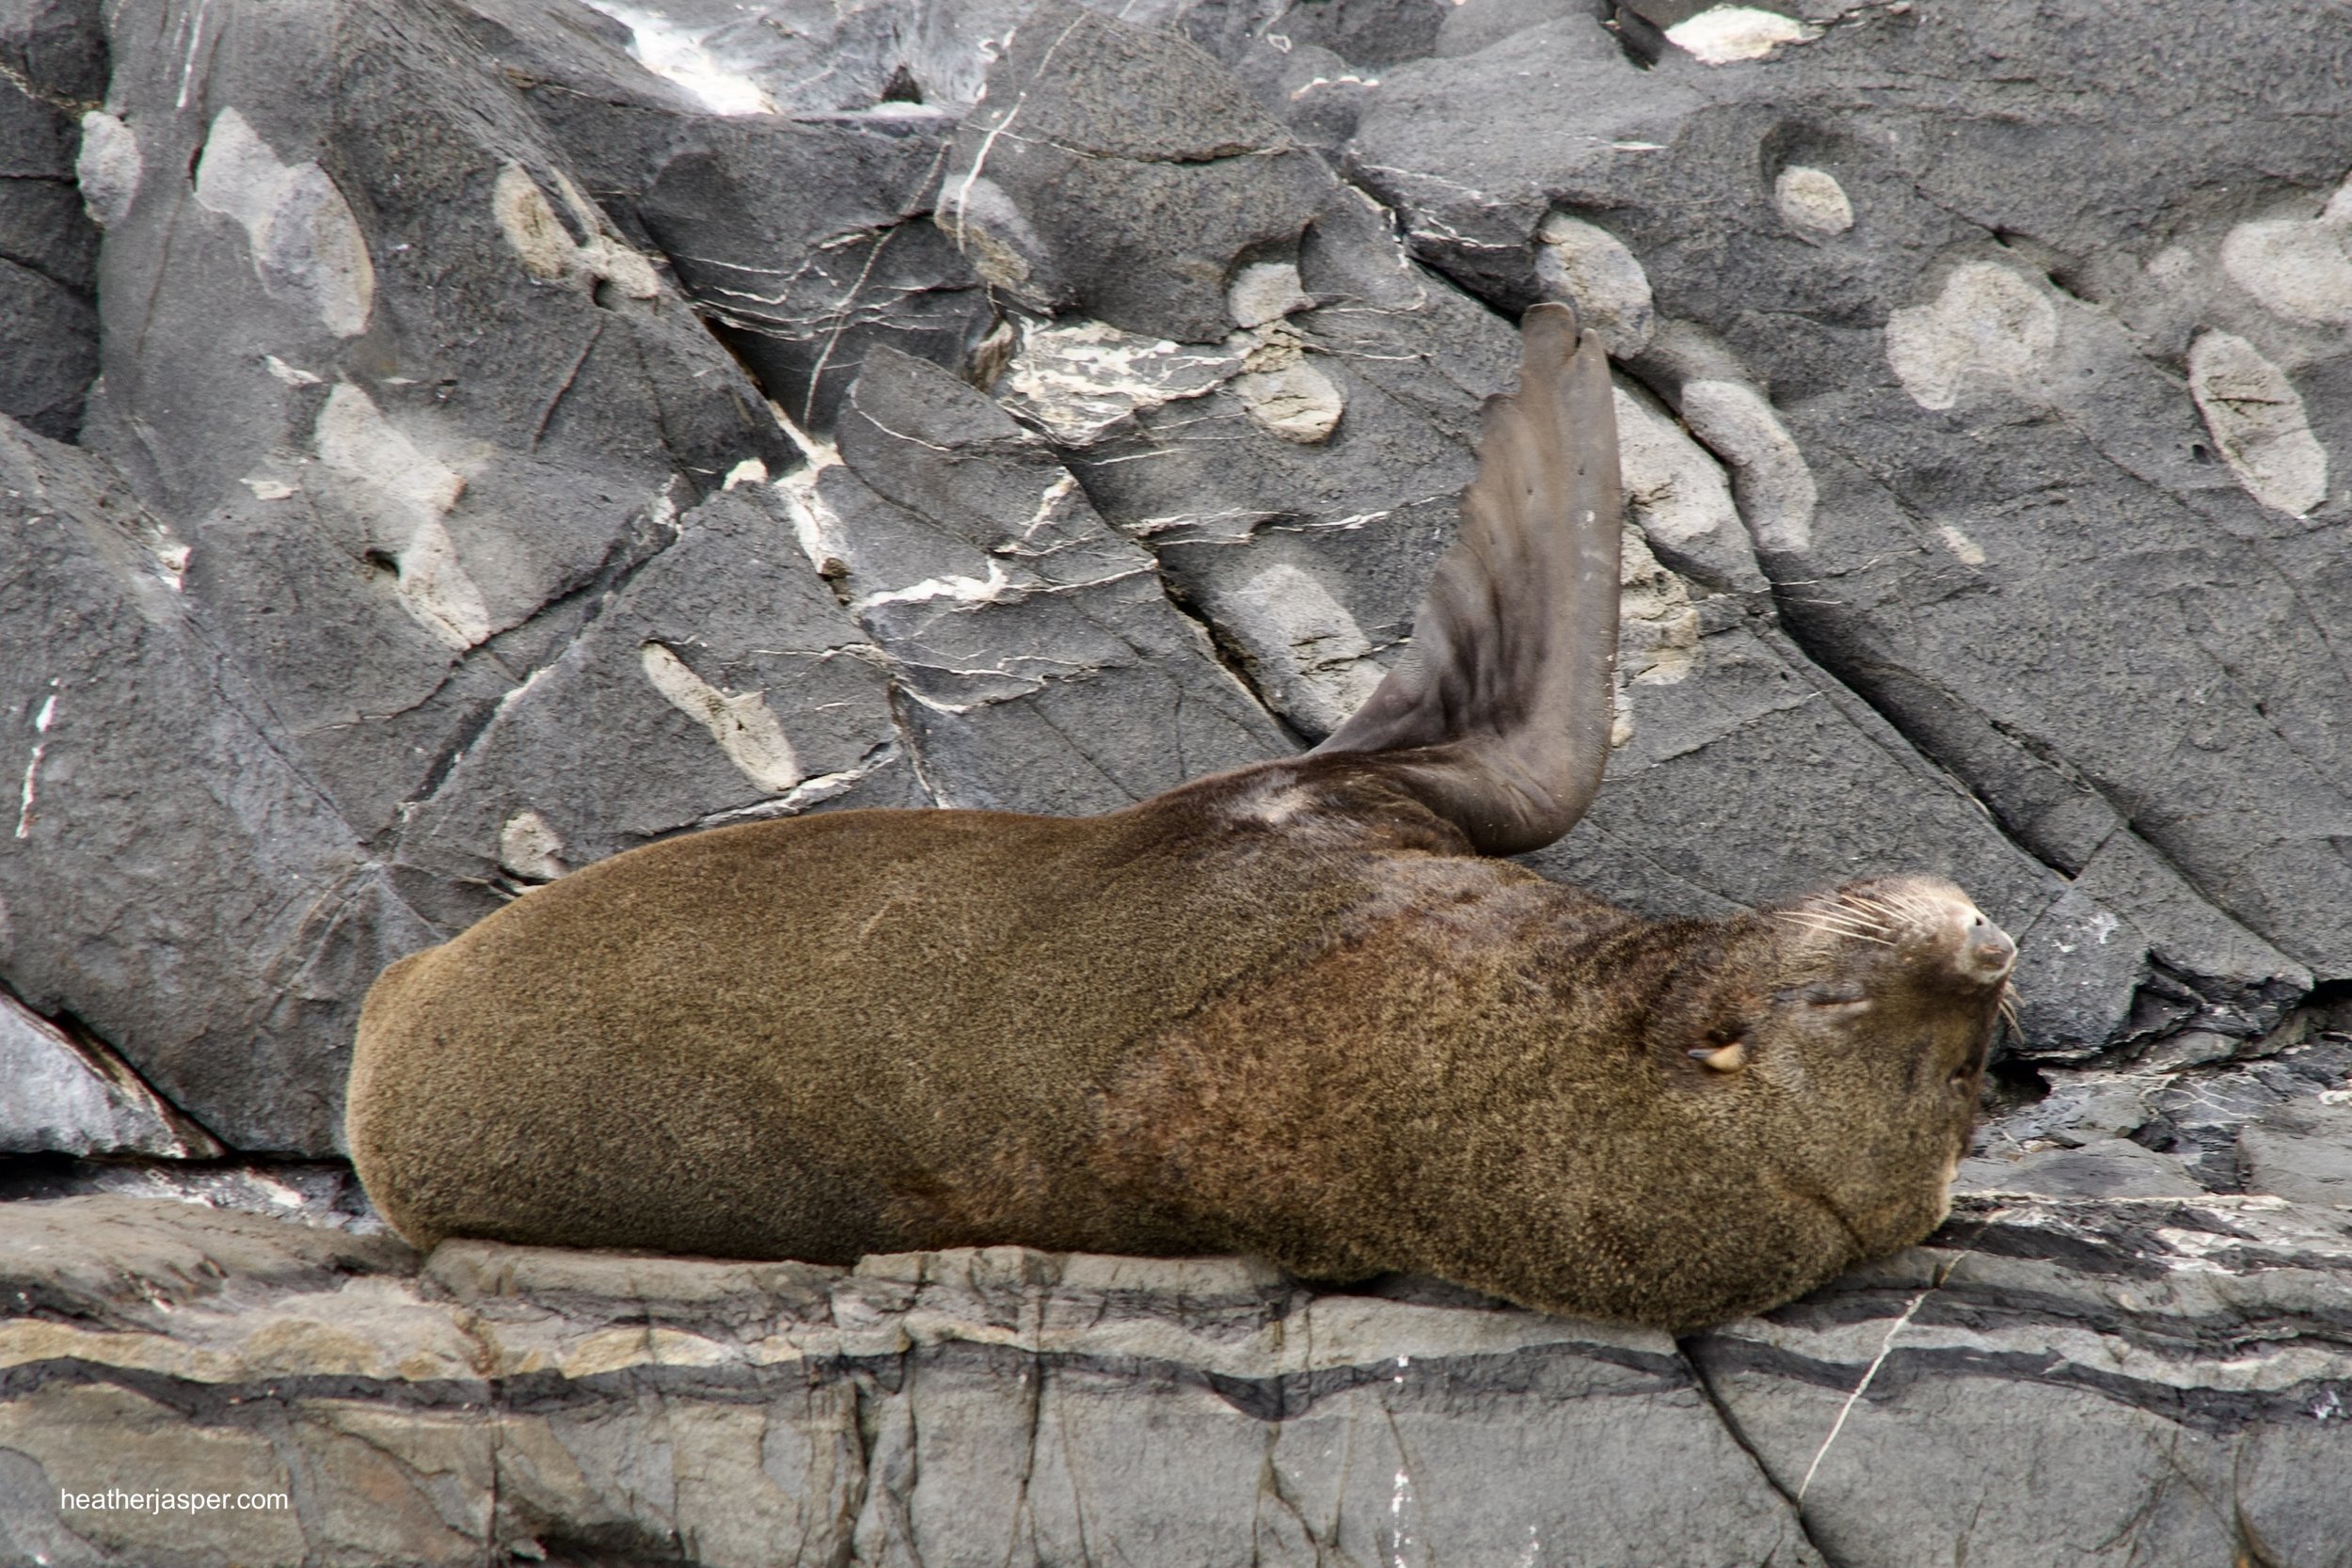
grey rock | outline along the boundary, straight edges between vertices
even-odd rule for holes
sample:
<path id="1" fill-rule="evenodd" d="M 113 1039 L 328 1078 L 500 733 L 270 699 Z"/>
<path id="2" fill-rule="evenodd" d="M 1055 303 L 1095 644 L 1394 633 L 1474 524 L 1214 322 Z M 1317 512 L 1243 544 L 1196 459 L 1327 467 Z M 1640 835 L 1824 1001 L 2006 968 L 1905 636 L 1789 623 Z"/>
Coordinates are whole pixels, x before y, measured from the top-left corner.
<path id="1" fill-rule="evenodd" d="M 29 1011 L 11 997 L 0 993 L 0 1155 L 55 1153 L 209 1158 L 224 1152 L 217 1141 L 152 1092 L 121 1060 L 99 1042 Z"/>
<path id="2" fill-rule="evenodd" d="M 1446 56 L 1471 55 L 1534 27 L 1583 16 L 1585 10 L 1569 0 L 1462 0 L 1441 20 L 1431 54 Z"/>
<path id="3" fill-rule="evenodd" d="M 101 8 L 94 0 L 14 0 L 0 16 L 0 61 L 6 64 L 11 76 L 47 99 L 92 103 L 104 93 L 107 83 L 108 58 Z"/>
<path id="4" fill-rule="evenodd" d="M 1354 66 L 1376 70 L 1428 55 L 1437 49 L 1449 16 L 1447 8 L 1437 0 L 1310 0 L 1290 6 L 1274 20 L 1270 30 L 1289 40 L 1293 45 L 1311 45 L 1327 49 Z"/>
<path id="5" fill-rule="evenodd" d="M 98 319 L 94 307 L 96 230 L 83 212 L 75 185 L 76 121 L 105 86 L 106 47 L 96 5 L 43 0 L 11 7 L 0 19 L 0 412 L 52 438 L 72 439 L 80 427 L 85 395 L 98 367 Z"/>
<path id="6" fill-rule="evenodd" d="M 1241 263 L 1295 251 L 1300 232 L 1332 193 L 1332 175 L 1311 154 L 1289 145 L 1289 136 L 1216 62 L 1177 37 L 1129 25 L 1060 0 L 1049 0 L 1030 12 L 990 73 L 989 96 L 960 131 L 946 165 L 939 219 L 990 285 L 1034 310 L 1082 312 L 1130 331 L 1196 342 L 1216 342 L 1232 328 L 1225 291 Z"/>
<path id="7" fill-rule="evenodd" d="M 17 994 L 40 1012 L 69 1012 L 123 1056 L 147 1083 L 227 1142 L 243 1148 L 328 1151 L 339 1132 L 341 1090 L 358 1000 L 373 973 L 429 937 L 315 783 L 275 746 L 260 701 L 205 637 L 175 584 L 185 548 L 98 460 L 0 423 L 0 619 L 18 656 L 0 662 L 0 720 L 22 764 L 17 813 L 0 841 L 0 966 Z"/>
<path id="8" fill-rule="evenodd" d="M 2314 1101 L 2293 1101 L 2273 1107 L 2238 1132 L 2238 1148 L 2247 1191 L 2277 1195 L 2295 1202 L 2352 1210 L 2352 1087 L 2326 1091 Z"/>
<path id="9" fill-rule="evenodd" d="M 2180 1073 L 2150 1099 L 2150 1118 L 2131 1135 L 2152 1148 L 2179 1156 L 2207 1189 L 2222 1192 L 2248 1191 L 2248 1160 L 2238 1145 L 2241 1131 L 2276 1114 L 2285 1117 L 2286 1138 L 2301 1120 L 2301 1109 L 2327 1102 L 2321 1098 L 2352 1086 L 2352 1037 L 2327 1034 L 2289 1047 L 2267 1058 Z"/>
<path id="10" fill-rule="evenodd" d="M 2206 1190 L 2178 1157 L 2152 1150 L 2126 1138 L 2110 1137 L 2071 1147 L 2042 1149 L 2010 1158 L 1979 1156 L 1963 1163 L 1955 1185 L 1966 1193 L 2026 1194 L 2065 1198 L 2133 1199 L 2202 1196 Z"/>
<path id="11" fill-rule="evenodd" d="M 782 464 L 786 448 L 753 388 L 642 256 L 604 230 L 501 76 L 430 18 L 405 31 L 322 2 L 308 24 L 272 23 L 250 46 L 206 55 L 208 117 L 141 115 L 140 103 L 177 101 L 184 52 L 143 40 L 118 50 L 116 91 L 151 174 L 108 238 L 105 290 L 133 302 L 109 325 L 109 368 L 87 438 L 126 464 L 146 499 L 177 518 L 193 553 L 187 591 L 286 728 L 285 739 L 362 837 L 381 841 L 507 692 L 560 651 L 597 583 L 643 558 L 652 513 L 710 488 L 746 457 Z M 318 633 L 286 636 L 286 606 L 313 605 Z M 195 161 L 194 200 L 176 176 Z M 419 93 L 448 111 L 421 113 Z"/>
<path id="12" fill-rule="evenodd" d="M 411 815 L 400 843 L 405 882 L 445 926 L 457 929 L 525 887 L 677 831 L 828 806 L 922 804 L 892 720 L 883 659 L 805 560 L 781 504 L 755 480 L 715 496 L 675 520 L 673 539 L 628 577 L 606 589 L 594 618 L 560 657 L 505 697 L 435 792 Z"/>
<path id="13" fill-rule="evenodd" d="M 863 114 L 708 120 L 667 151 L 634 211 L 765 389 L 805 430 L 829 431 L 835 407 L 874 343 L 914 353 L 961 372 L 997 316 L 968 258 L 950 235 L 929 221 L 958 120 L 951 115 L 913 105 L 888 104 Z"/>
<path id="14" fill-rule="evenodd" d="M 2148 1562 L 2195 1564 L 2258 1548 L 2279 1561 L 2321 1560 L 2352 1528 L 2352 1502 L 2318 1478 L 2344 1464 L 2352 1434 L 2335 1339 L 2347 1318 L 2344 1281 L 2352 1232 L 2342 1213 L 2271 1198 L 2010 1199 L 1969 1199 L 1931 1242 L 1788 1307 L 1685 1341 L 1724 1411 L 1783 1492 L 1798 1500 L 1809 1536 L 1830 1561 L 1896 1565 L 1948 1562 L 1960 1542 L 1973 1563 L 2070 1564 L 2109 1561 L 2121 1544 Z"/>
<path id="15" fill-rule="evenodd" d="M 0 414 L 21 420 L 33 432 L 57 438 L 71 438 L 81 426 L 86 393 L 98 369 L 98 318 L 87 298 L 42 273 L 0 255 Z M 17 202 L 13 215 L 23 215 L 24 208 L 51 203 Z"/>
<path id="16" fill-rule="evenodd" d="M 804 519 L 827 556 L 839 561 L 850 608 L 898 672 L 915 765 L 941 803 L 1072 813 L 1110 810 L 1202 773 L 1283 752 L 1288 742 L 1246 689 L 1219 665 L 1204 633 L 1171 604 L 1152 557 L 1107 527 L 1051 450 L 983 396 L 926 361 L 881 348 L 872 353 L 839 422 L 840 463 L 823 467 L 799 498 Z"/>

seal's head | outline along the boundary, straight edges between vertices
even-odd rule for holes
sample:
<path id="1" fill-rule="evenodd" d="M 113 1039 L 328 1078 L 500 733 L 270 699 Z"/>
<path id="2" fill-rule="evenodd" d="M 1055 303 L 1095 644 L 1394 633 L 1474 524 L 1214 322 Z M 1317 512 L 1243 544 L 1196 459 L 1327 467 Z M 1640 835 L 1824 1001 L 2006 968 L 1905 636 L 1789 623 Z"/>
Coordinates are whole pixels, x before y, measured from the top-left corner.
<path id="1" fill-rule="evenodd" d="M 1767 1168 L 1798 1199 L 1822 1206 L 1854 1237 L 1858 1256 L 1875 1256 L 1916 1241 L 1948 1212 L 1948 1186 L 1968 1141 L 1993 1039 L 2004 1013 L 2017 946 L 1957 886 L 1931 876 L 1865 879 L 1760 911 L 1726 924 L 1723 945 L 1698 983 L 1680 988 L 1660 1045 L 1681 1053 L 1696 1070 L 1693 1093 L 1722 1096 L 1722 1110 L 1766 1132 Z"/>

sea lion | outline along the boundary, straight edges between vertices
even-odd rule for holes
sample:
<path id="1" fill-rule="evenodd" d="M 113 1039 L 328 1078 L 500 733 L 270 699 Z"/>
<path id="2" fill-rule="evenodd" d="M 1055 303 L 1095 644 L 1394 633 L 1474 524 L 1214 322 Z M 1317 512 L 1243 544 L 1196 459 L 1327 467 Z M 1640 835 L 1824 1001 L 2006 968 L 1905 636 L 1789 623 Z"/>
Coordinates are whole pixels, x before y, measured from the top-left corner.
<path id="1" fill-rule="evenodd" d="M 1608 751 L 1621 515 L 1606 355 L 1562 305 L 1528 313 L 1519 391 L 1489 403 L 1461 528 L 1415 621 L 1415 653 L 1315 752 L 1200 779 L 1125 809 L 1082 819 L 968 811 L 855 811 L 715 830 L 641 847 L 529 893 L 452 942 L 392 965 L 366 999 L 349 1095 L 348 1142 L 369 1195 L 403 1235 L 848 1262 L 866 1253 L 991 1243 L 1150 1255 L 1251 1251 L 1312 1278 L 1422 1272 L 1543 1309 L 1687 1329 L 1772 1306 L 1933 1228 L 1965 1142 L 2014 946 L 1949 883 L 1923 878 L 1871 879 L 1728 919 L 1651 922 L 1500 859 L 1565 833 L 1597 791 Z"/>

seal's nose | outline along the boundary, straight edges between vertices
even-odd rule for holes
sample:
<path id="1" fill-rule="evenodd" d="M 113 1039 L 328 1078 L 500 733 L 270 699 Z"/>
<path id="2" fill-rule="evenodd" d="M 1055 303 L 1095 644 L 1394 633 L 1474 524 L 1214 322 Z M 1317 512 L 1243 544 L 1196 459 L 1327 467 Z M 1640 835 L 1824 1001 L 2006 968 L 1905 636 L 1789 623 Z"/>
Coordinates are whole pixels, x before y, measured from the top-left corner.
<path id="1" fill-rule="evenodd" d="M 2014 967 L 2017 952 L 2015 941 L 1979 912 L 1973 915 L 1967 928 L 1961 961 L 1971 974 L 1988 983 L 2004 979 Z"/>

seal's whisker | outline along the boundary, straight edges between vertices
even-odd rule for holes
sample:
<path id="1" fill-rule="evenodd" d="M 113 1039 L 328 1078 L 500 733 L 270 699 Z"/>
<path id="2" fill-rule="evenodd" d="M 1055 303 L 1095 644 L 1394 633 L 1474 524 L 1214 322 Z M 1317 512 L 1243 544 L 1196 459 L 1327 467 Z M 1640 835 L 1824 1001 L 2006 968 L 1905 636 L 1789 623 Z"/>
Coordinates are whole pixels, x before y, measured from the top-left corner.
<path id="1" fill-rule="evenodd" d="M 1897 923 L 1888 911 L 1877 908 L 1862 908 L 1848 903 L 1834 912 L 1858 923 L 1883 931 L 1892 929 Z"/>
<path id="2" fill-rule="evenodd" d="M 1798 921 L 1809 929 L 1849 935 L 1868 940 L 1893 943 L 1882 927 L 1861 925 L 1830 917 L 1815 917 Z"/>
<path id="3" fill-rule="evenodd" d="M 1791 912 L 1812 921 L 1827 921 L 1865 929 L 1884 930 L 1885 923 L 1864 912 L 1841 907 L 1806 906 Z"/>
<path id="4" fill-rule="evenodd" d="M 1798 927 L 1821 934 L 1836 935 L 1894 948 L 1898 943 L 1872 931 L 1824 918 L 1812 918 L 1791 911 L 1781 916 Z"/>

